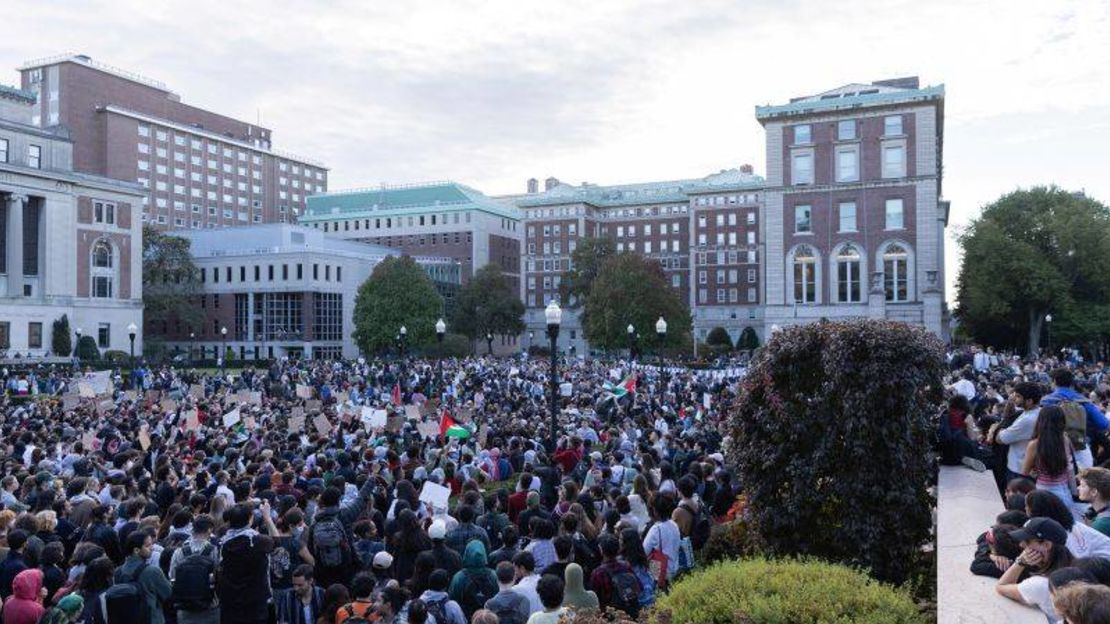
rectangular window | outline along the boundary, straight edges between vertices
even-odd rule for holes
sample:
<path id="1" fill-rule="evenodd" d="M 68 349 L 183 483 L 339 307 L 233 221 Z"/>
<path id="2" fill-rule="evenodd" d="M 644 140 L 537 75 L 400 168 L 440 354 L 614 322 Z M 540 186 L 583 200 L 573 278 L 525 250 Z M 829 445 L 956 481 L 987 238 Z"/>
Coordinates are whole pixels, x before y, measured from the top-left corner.
<path id="1" fill-rule="evenodd" d="M 903 177 L 906 175 L 905 157 L 905 149 L 904 145 L 899 144 L 897 145 L 884 145 L 882 149 L 882 177 L 886 178 Z"/>
<path id="2" fill-rule="evenodd" d="M 289 278 L 289 268 L 287 264 L 283 264 L 282 267 L 282 280 L 286 282 Z"/>
<path id="3" fill-rule="evenodd" d="M 753 231 L 748 231 L 747 234 L 746 241 L 748 245 L 754 245 L 755 243 L 756 233 Z"/>
<path id="4" fill-rule="evenodd" d="M 698 292 L 699 303 L 703 304 L 707 303 L 708 297 L 708 290 L 704 288 L 700 288 Z"/>
<path id="5" fill-rule="evenodd" d="M 747 302 L 756 302 L 756 288 L 750 286 L 747 290 Z"/>
<path id="6" fill-rule="evenodd" d="M 40 322 L 30 322 L 28 325 L 28 347 L 34 349 L 42 348 L 42 330 L 43 324 Z"/>
<path id="7" fill-rule="evenodd" d="M 0 139 L 0 163 L 7 163 L 8 161 L 9 141 L 6 139 Z"/>
<path id="8" fill-rule="evenodd" d="M 296 279 L 299 280 L 303 279 L 303 266 L 301 263 L 297 263 L 299 264 L 296 264 Z"/>
<path id="9" fill-rule="evenodd" d="M 853 182 L 859 179 L 858 155 L 859 153 L 857 145 L 851 145 L 838 147 L 836 151 L 836 178 L 838 182 Z"/>
<path id="10" fill-rule="evenodd" d="M 806 124 L 794 126 L 794 145 L 803 144 L 808 144 L 812 142 L 811 133 L 811 126 Z"/>
<path id="11" fill-rule="evenodd" d="M 100 323 L 98 327 L 98 347 L 102 349 L 107 349 L 111 347 L 110 328 L 110 324 L 106 323 Z"/>
<path id="12" fill-rule="evenodd" d="M 748 225 L 755 224 L 756 220 L 756 215 L 754 211 L 752 211 L 747 213 L 746 217 L 746 221 Z"/>
<path id="13" fill-rule="evenodd" d="M 838 122 L 837 127 L 837 137 L 839 141 L 852 140 L 856 138 L 856 124 L 855 120 L 843 120 Z"/>
<path id="14" fill-rule="evenodd" d="M 37 145 L 28 145 L 28 161 L 27 163 L 28 167 L 37 169 L 41 168 L 41 147 Z"/>
<path id="15" fill-rule="evenodd" d="M 888 116 L 884 118 L 884 136 L 899 136 L 903 134 L 903 119 L 901 115 L 897 115 L 893 116 Z"/>
<path id="16" fill-rule="evenodd" d="M 904 229 L 903 199 L 888 199 L 885 203 L 885 229 L 890 230 Z"/>
<path id="17" fill-rule="evenodd" d="M 703 270 L 698 271 L 698 284 L 703 285 L 707 283 L 707 271 Z"/>
<path id="18" fill-rule="evenodd" d="M 813 156 L 812 151 L 806 151 L 792 154 L 792 166 L 791 175 L 793 184 L 813 184 Z"/>
<path id="19" fill-rule="evenodd" d="M 756 269 L 748 269 L 747 274 L 747 281 L 750 283 L 754 283 L 756 280 Z"/>
<path id="20" fill-rule="evenodd" d="M 811 212 L 811 205 L 799 205 L 795 207 L 795 233 L 808 233 L 812 231 Z"/>
<path id="21" fill-rule="evenodd" d="M 839 232 L 853 232 L 857 230 L 856 219 L 856 206 L 855 202 L 841 202 L 839 205 Z"/>
<path id="22" fill-rule="evenodd" d="M 272 265 L 268 265 L 268 281 L 273 281 L 275 273 L 274 269 L 274 265 L 270 264 Z"/>
<path id="23" fill-rule="evenodd" d="M 138 125 L 138 136 L 149 137 L 150 131 L 149 126 L 142 125 Z"/>
<path id="24" fill-rule="evenodd" d="M 725 289 L 716 289 L 716 303 L 725 303 Z"/>

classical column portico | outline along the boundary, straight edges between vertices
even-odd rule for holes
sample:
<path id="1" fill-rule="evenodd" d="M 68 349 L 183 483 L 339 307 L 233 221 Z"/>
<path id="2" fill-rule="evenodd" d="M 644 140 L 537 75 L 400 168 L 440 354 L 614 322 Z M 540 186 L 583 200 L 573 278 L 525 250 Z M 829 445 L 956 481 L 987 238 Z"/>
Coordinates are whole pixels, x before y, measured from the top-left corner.
<path id="1" fill-rule="evenodd" d="M 8 276 L 7 293 L 8 297 L 23 297 L 23 227 L 24 207 L 28 199 L 26 195 L 12 194 L 7 197 L 6 250 L 6 264 Z"/>

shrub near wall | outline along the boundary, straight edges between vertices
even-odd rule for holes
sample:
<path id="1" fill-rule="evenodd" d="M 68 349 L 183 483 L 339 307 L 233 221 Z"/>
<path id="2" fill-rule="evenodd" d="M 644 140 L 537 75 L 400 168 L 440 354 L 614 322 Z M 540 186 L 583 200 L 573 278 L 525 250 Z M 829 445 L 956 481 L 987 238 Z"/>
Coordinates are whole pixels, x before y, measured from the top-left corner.
<path id="1" fill-rule="evenodd" d="M 932 499 L 927 489 L 935 480 L 935 464 L 931 461 L 932 421 L 942 396 L 943 354 L 939 339 L 922 329 L 893 321 L 818 322 L 777 332 L 755 358 L 742 385 L 740 402 L 731 417 L 729 461 L 736 467 L 751 504 L 753 526 L 772 555 L 804 554 L 863 567 L 880 579 L 901 584 L 909 574 L 915 554 L 930 535 Z"/>
<path id="2" fill-rule="evenodd" d="M 719 564 L 693 573 L 675 583 L 667 594 L 660 596 L 653 611 L 646 619 L 655 624 L 677 623 L 722 624 L 829 624 L 834 623 L 875 624 L 916 624 L 927 622 L 908 594 L 877 582 L 862 573 L 843 566 L 814 561 L 773 561 L 750 559 Z"/>

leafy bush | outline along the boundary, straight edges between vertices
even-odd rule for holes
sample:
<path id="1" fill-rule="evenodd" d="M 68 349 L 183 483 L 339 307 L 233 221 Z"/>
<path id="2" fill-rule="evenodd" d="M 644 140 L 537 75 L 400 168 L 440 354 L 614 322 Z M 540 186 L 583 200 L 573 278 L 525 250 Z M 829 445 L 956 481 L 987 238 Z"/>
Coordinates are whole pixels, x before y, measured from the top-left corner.
<path id="1" fill-rule="evenodd" d="M 772 555 L 804 554 L 864 567 L 879 579 L 900 584 L 909 575 L 914 553 L 930 537 L 932 498 L 927 488 L 935 481 L 935 466 L 931 458 L 932 420 L 941 399 L 944 360 L 940 340 L 922 328 L 889 321 L 866 320 L 841 322 L 822 322 L 781 330 L 757 353 L 742 384 L 740 401 L 730 424 L 729 462 L 735 465 L 751 504 L 753 526 Z"/>
<path id="2" fill-rule="evenodd" d="M 82 362 L 95 362 L 100 359 L 100 352 L 95 339 L 91 336 L 87 335 L 83 335 L 78 342 L 77 351 L 77 355 Z"/>
<path id="3" fill-rule="evenodd" d="M 676 582 L 668 593 L 661 596 L 647 620 L 655 624 L 695 622 L 702 624 L 728 623 L 767 624 L 853 623 L 858 624 L 913 624 L 927 621 L 908 594 L 870 579 L 863 573 L 843 566 L 815 561 L 749 559 L 724 563 L 696 571 Z"/>
<path id="4" fill-rule="evenodd" d="M 749 326 L 744 328 L 739 337 L 737 343 L 737 348 L 743 350 L 753 350 L 759 348 L 760 344 L 758 336 L 753 328 Z"/>
<path id="5" fill-rule="evenodd" d="M 715 327 L 710 330 L 706 338 L 706 344 L 715 347 L 726 347 L 726 352 L 732 348 L 732 340 L 726 329 L 722 327 Z"/>
<path id="6" fill-rule="evenodd" d="M 723 560 L 730 560 L 753 556 L 761 552 L 758 542 L 758 537 L 746 522 L 741 519 L 726 523 L 713 526 L 709 538 L 698 555 L 698 563 L 707 565 Z"/>
<path id="7" fill-rule="evenodd" d="M 112 364 L 128 364 L 130 359 L 128 353 L 120 350 L 108 350 L 103 355 L 104 360 Z"/>
<path id="8" fill-rule="evenodd" d="M 72 353 L 73 348 L 72 343 L 70 326 L 67 315 L 63 314 L 62 316 L 54 321 L 52 325 L 51 350 L 54 355 L 63 357 L 68 356 Z"/>

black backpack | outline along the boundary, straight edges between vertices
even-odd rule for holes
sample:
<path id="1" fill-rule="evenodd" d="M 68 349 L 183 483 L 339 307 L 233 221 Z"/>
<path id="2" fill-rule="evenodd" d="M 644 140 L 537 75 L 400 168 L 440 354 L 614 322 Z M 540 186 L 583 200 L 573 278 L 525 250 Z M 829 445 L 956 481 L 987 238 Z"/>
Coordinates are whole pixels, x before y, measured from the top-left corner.
<path id="1" fill-rule="evenodd" d="M 146 601 L 146 593 L 139 583 L 139 578 L 147 566 L 144 562 L 127 580 L 117 573 L 115 584 L 100 595 L 100 608 L 103 621 L 107 624 L 150 624 L 150 614 Z"/>
<path id="2" fill-rule="evenodd" d="M 313 547 L 312 552 L 317 564 L 327 568 L 339 568 L 351 562 L 351 547 L 348 540 L 346 530 L 339 518 L 332 516 L 319 521 L 312 527 L 312 539 Z"/>
<path id="3" fill-rule="evenodd" d="M 699 510 L 695 512 L 688 504 L 684 503 L 679 506 L 693 516 L 690 538 L 694 549 L 701 549 L 709 539 L 712 527 L 712 522 L 704 502 L 699 506 Z"/>
<path id="4" fill-rule="evenodd" d="M 468 622 L 475 611 L 484 608 L 485 603 L 499 592 L 499 588 L 494 580 L 489 575 L 480 573 L 476 575 L 472 570 L 464 569 L 462 573 L 462 580 L 463 584 L 460 590 L 460 605 Z"/>
<path id="5" fill-rule="evenodd" d="M 640 608 L 639 599 L 641 591 L 641 584 L 639 580 L 631 569 L 623 569 L 615 571 L 609 571 L 611 589 L 610 596 L 610 606 L 623 611 L 634 618 L 638 617 Z"/>
<path id="6" fill-rule="evenodd" d="M 212 606 L 215 595 L 214 587 L 216 567 L 214 557 L 212 557 L 215 547 L 209 544 L 200 552 L 193 553 L 189 543 L 180 547 L 183 559 L 176 568 L 171 597 L 174 607 L 184 611 L 204 611 Z"/>
<path id="7" fill-rule="evenodd" d="M 498 617 L 499 624 L 526 624 L 527 616 L 522 617 L 519 611 L 511 605 L 503 605 L 498 608 L 493 610 Z"/>

